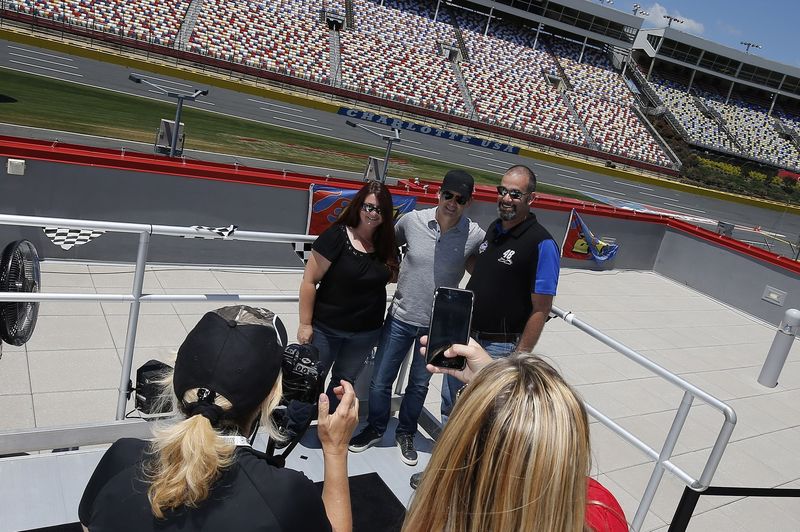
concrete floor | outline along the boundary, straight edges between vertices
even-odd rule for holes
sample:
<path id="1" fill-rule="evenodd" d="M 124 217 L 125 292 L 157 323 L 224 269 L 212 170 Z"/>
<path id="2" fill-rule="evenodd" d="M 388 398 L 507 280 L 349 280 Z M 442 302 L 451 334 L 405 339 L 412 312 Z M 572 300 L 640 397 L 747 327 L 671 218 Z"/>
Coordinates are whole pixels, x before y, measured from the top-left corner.
<path id="1" fill-rule="evenodd" d="M 734 407 L 739 420 L 712 485 L 800 488 L 800 348 L 796 342 L 777 388 L 767 389 L 755 382 L 774 333 L 775 328 L 649 271 L 592 272 L 563 269 L 555 304 Z M 33 339 L 21 348 L 5 346 L 0 365 L 0 431 L 112 420 L 115 414 L 129 304 L 110 302 L 43 302 Z M 654 448 L 661 447 L 683 392 L 558 318 L 549 322 L 535 351 L 551 360 L 589 403 Z M 103 450 L 89 448 L 73 452 L 0 459 L 0 530 L 15 530 L 75 521 L 81 492 Z M 145 280 L 145 293 L 216 293 L 297 294 L 300 273 L 252 270 L 162 267 L 149 265 Z M 721 497 L 702 496 L 689 529 L 700 531 L 800 531 L 800 499 Z M 631 522 L 652 469 L 652 461 L 599 423 L 592 422 L 593 473 L 616 495 Z M 133 370 L 150 359 L 169 361 L 185 334 L 203 314 L 221 303 L 142 303 Z M 129 293 L 133 269 L 128 266 L 46 262 L 42 264 L 44 292 L 95 293 Z M 379 446 L 350 458 L 350 475 L 376 470 L 404 504 L 413 494 L 407 483 L 411 473 L 423 470 L 434 442 L 423 433 L 416 436 L 421 455 L 419 466 L 411 468 L 400 463 L 390 429 Z M 721 414 L 696 401 L 676 448 L 673 462 L 698 477 L 722 422 Z M 666 472 L 642 530 L 666 531 L 684 487 L 680 481 Z M 315 480 L 322 479 L 321 455 L 309 433 L 287 463 Z M 298 323 L 296 303 L 265 303 L 282 317 L 292 337 Z M 426 408 L 438 417 L 440 379 L 433 379 Z"/>

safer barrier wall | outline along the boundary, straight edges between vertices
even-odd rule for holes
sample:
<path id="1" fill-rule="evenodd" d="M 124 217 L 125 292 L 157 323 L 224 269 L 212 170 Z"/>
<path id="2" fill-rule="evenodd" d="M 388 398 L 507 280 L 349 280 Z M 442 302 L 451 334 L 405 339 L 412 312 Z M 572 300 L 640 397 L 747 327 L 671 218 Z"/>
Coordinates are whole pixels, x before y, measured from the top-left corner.
<path id="1" fill-rule="evenodd" d="M 295 233 L 305 233 L 308 211 L 308 186 L 320 178 L 295 174 L 130 153 L 17 139 L 0 138 L 0 213 L 172 225 L 238 226 L 244 230 Z M 776 325 L 787 308 L 800 306 L 800 264 L 720 235 L 672 219 L 557 198 L 540 197 L 533 206 L 538 217 L 560 244 L 563 240 L 571 208 L 577 208 L 593 232 L 603 239 L 613 239 L 621 246 L 615 258 L 601 266 L 591 261 L 564 260 L 562 267 L 573 268 L 653 270 Z M 302 267 L 290 244 L 190 242 L 153 237 L 149 258 L 154 262 L 273 267 Z M 39 229 L 0 228 L 0 245 L 23 236 L 32 240 L 44 258 L 133 262 L 137 248 L 135 235 L 109 234 L 66 251 L 54 246 Z M 496 195 L 490 187 L 480 187 L 467 214 L 485 228 L 496 216 Z M 780 306 L 761 300 L 766 284 L 786 293 L 786 301 Z M 26 160 L 25 176 L 9 175 L 4 171 L 8 156 Z M 427 193 L 417 193 L 418 209 L 433 206 L 436 201 L 436 185 L 432 182 Z M 402 183 L 392 189 L 398 194 L 415 194 L 415 186 Z M 360 183 L 332 180 L 328 183 L 355 189 Z"/>

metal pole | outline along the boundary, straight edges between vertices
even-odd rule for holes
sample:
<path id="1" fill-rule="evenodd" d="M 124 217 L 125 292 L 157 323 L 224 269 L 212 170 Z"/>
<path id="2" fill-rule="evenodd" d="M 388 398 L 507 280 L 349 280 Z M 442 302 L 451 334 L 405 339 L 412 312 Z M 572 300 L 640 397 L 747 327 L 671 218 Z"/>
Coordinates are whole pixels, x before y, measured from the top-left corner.
<path id="1" fill-rule="evenodd" d="M 788 309 L 785 313 L 784 318 L 777 330 L 769 351 L 758 378 L 758 382 L 764 386 L 771 388 L 777 387 L 778 382 L 778 378 L 783 368 L 792 346 L 794 345 L 795 337 L 800 331 L 800 310 L 794 309 Z"/>
<path id="2" fill-rule="evenodd" d="M 150 236 L 150 232 L 146 231 L 140 234 L 132 294 L 134 298 L 130 307 L 127 333 L 120 380 L 116 419 L 120 420 L 124 419 L 129 390 L 129 385 L 133 359 L 140 307 L 140 299 L 142 294 Z"/>
<path id="3" fill-rule="evenodd" d="M 671 427 L 649 480 L 638 508 L 631 525 L 632 529 L 636 531 L 640 531 L 648 510 L 651 505 L 663 475 L 664 471 L 664 467 L 662 463 L 670 458 L 689 412 L 694 397 L 689 391 L 685 391 L 681 404 L 677 411 Z"/>
<path id="4" fill-rule="evenodd" d="M 178 100 L 175 118 L 175 122 L 173 128 L 173 133 L 171 141 L 170 152 L 170 157 L 176 157 L 176 149 L 177 145 L 178 133 L 184 98 L 183 96 L 177 96 L 177 100 Z"/>
<path id="5" fill-rule="evenodd" d="M 392 146 L 394 139 L 390 137 L 387 140 L 387 147 L 385 155 L 384 162 L 383 170 L 380 181 L 383 183 L 385 183 L 389 162 Z"/>

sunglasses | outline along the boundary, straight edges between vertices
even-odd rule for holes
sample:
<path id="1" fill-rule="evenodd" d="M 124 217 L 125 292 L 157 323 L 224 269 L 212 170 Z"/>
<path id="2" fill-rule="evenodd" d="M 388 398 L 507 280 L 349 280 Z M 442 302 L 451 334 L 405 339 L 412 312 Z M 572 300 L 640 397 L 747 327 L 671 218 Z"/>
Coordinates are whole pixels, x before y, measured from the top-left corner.
<path id="1" fill-rule="evenodd" d="M 519 190 L 510 190 L 503 186 L 497 186 L 497 193 L 501 198 L 507 195 L 513 200 L 517 200 L 529 194 L 523 192 Z"/>
<path id="2" fill-rule="evenodd" d="M 469 199 L 449 191 L 441 191 L 442 198 L 446 201 L 448 201 L 454 198 L 456 202 L 460 205 L 465 205 L 469 200 Z"/>
<path id="3" fill-rule="evenodd" d="M 361 207 L 361 210 L 367 213 L 372 213 L 374 212 L 379 215 L 382 215 L 382 210 L 380 207 L 370 203 L 363 203 Z"/>

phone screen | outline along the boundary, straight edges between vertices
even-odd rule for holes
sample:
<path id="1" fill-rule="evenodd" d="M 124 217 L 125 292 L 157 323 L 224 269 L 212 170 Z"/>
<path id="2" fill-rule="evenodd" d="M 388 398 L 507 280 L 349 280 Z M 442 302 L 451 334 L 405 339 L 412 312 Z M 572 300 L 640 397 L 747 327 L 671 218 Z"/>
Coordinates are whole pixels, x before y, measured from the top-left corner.
<path id="1" fill-rule="evenodd" d="M 446 358 L 442 353 L 454 344 L 467 344 L 470 330 L 474 295 L 472 291 L 453 288 L 440 287 L 435 292 L 426 353 L 427 362 L 435 366 L 462 369 L 466 363 L 464 357 Z"/>

